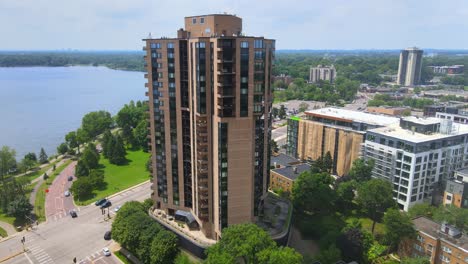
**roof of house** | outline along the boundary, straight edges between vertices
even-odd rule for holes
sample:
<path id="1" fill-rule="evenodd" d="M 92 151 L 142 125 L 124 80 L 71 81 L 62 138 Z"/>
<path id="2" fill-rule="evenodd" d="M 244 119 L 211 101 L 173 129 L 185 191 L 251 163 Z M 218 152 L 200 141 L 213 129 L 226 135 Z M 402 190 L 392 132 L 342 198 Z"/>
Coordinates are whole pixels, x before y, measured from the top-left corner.
<path id="1" fill-rule="evenodd" d="M 276 162 L 276 164 L 281 166 L 282 167 L 299 163 L 301 163 L 302 162 L 288 155 L 282 153 L 278 153 L 278 154 L 274 155 L 276 154 L 271 155 L 270 164 L 270 166 L 273 166 Z"/>
<path id="2" fill-rule="evenodd" d="M 302 172 L 309 171 L 311 167 L 309 164 L 303 163 L 302 164 L 298 164 L 293 166 L 287 166 L 285 167 L 272 170 L 272 172 L 274 172 L 278 174 L 288 178 L 292 180 L 295 180 Z M 295 173 L 294 168 L 297 168 L 297 170 Z"/>
<path id="3" fill-rule="evenodd" d="M 419 216 L 421 217 L 414 218 L 413 221 L 416 230 L 424 233 L 436 239 L 440 239 L 468 252 L 468 239 L 467 235 L 463 234 L 457 238 L 444 233 L 441 230 L 441 224 L 438 223 L 430 219 L 423 216 Z"/>

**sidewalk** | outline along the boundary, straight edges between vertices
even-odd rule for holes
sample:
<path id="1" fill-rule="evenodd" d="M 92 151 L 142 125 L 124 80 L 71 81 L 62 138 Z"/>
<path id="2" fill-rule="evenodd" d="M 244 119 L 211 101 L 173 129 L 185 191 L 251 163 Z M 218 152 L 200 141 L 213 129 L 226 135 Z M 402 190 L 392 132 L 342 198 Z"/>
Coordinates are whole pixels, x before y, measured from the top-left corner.
<path id="1" fill-rule="evenodd" d="M 60 155 L 53 159 L 48 162 L 49 163 L 42 164 L 38 167 L 39 169 L 39 170 L 53 163 L 59 159 L 63 159 L 63 155 Z M 13 177 L 20 177 L 30 173 L 35 172 L 32 170 L 30 170 L 26 172 L 21 174 L 16 175 Z M 32 182 L 34 182 L 33 180 Z"/>
<path id="2" fill-rule="evenodd" d="M 12 225 L 8 223 L 0 221 L 0 227 L 4 229 L 7 233 L 8 237 L 9 236 L 13 234 L 17 232 L 16 231 Z"/>

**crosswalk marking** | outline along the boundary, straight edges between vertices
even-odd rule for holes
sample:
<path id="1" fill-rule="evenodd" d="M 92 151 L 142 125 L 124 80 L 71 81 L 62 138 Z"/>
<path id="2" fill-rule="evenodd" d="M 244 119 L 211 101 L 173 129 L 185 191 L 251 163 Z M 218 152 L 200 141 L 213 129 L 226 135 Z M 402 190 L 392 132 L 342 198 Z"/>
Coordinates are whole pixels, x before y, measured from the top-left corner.
<path id="1" fill-rule="evenodd" d="M 55 263 L 54 262 L 52 259 L 44 249 L 37 245 L 35 245 L 30 247 L 29 246 L 29 251 L 32 256 L 33 256 L 35 260 L 41 264 Z"/>

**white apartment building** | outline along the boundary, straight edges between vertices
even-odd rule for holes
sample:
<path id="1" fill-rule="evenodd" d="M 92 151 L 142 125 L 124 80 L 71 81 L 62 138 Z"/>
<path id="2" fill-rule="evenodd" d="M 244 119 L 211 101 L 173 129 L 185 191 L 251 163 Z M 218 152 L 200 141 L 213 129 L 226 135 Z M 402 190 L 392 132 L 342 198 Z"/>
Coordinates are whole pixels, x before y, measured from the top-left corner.
<path id="1" fill-rule="evenodd" d="M 375 165 L 373 171 L 373 177 L 386 179 L 392 183 L 395 198 L 400 208 L 406 211 L 414 204 L 432 200 L 432 196 L 435 189 L 442 190 L 446 180 L 453 175 L 454 171 L 467 166 L 468 149 L 466 145 L 468 141 L 468 125 L 455 124 L 450 120 L 443 120 L 436 118 L 405 117 L 400 119 L 400 124 L 368 130 L 363 147 L 363 156 L 367 159 L 375 159 Z"/>

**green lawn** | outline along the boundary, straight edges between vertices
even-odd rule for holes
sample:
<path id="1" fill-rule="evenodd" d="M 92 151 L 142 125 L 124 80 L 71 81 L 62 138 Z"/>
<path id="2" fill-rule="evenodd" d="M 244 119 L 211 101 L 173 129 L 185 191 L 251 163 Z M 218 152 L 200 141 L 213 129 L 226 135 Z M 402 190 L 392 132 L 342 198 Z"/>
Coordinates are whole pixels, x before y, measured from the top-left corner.
<path id="1" fill-rule="evenodd" d="M 127 259 L 127 257 L 123 255 L 120 251 L 116 251 L 115 253 L 114 251 L 115 256 L 116 256 L 125 264 L 132 264 L 132 262 L 131 261 Z"/>
<path id="2" fill-rule="evenodd" d="M 372 220 L 368 218 L 364 217 L 348 217 L 346 220 L 347 223 L 351 223 L 354 219 L 358 219 L 361 222 L 362 226 L 363 229 L 368 231 L 370 234 L 372 231 Z M 382 235 L 385 233 L 384 226 L 382 223 L 376 222 L 374 233 L 374 236 L 379 234 Z"/>
<path id="3" fill-rule="evenodd" d="M 59 175 L 61 171 L 67 167 L 72 161 L 73 160 L 67 160 L 52 173 L 48 179 L 44 182 L 41 185 L 38 189 L 35 200 L 34 211 L 36 218 L 39 222 L 42 222 L 46 220 L 45 213 L 45 199 L 46 195 L 45 191 L 48 187 L 48 186 L 52 184 L 53 180 Z"/>
<path id="4" fill-rule="evenodd" d="M 0 237 L 7 237 L 8 235 L 6 231 L 7 230 L 4 230 L 1 226 L 0 228 Z"/>
<path id="5" fill-rule="evenodd" d="M 15 217 L 13 217 L 9 216 L 4 213 L 0 211 L 0 221 L 8 223 L 12 225 L 14 225 L 15 219 Z"/>
<path id="6" fill-rule="evenodd" d="M 135 151 L 127 150 L 127 156 L 128 164 L 119 166 L 118 165 L 110 164 L 108 160 L 101 155 L 100 164 L 103 165 L 104 173 L 104 180 L 107 185 L 101 190 L 95 190 L 93 197 L 83 201 L 79 201 L 75 200 L 76 204 L 81 205 L 87 205 L 99 199 L 104 198 L 118 192 L 143 182 L 149 179 L 149 173 L 146 169 L 146 163 L 150 155 L 140 150 Z"/>

